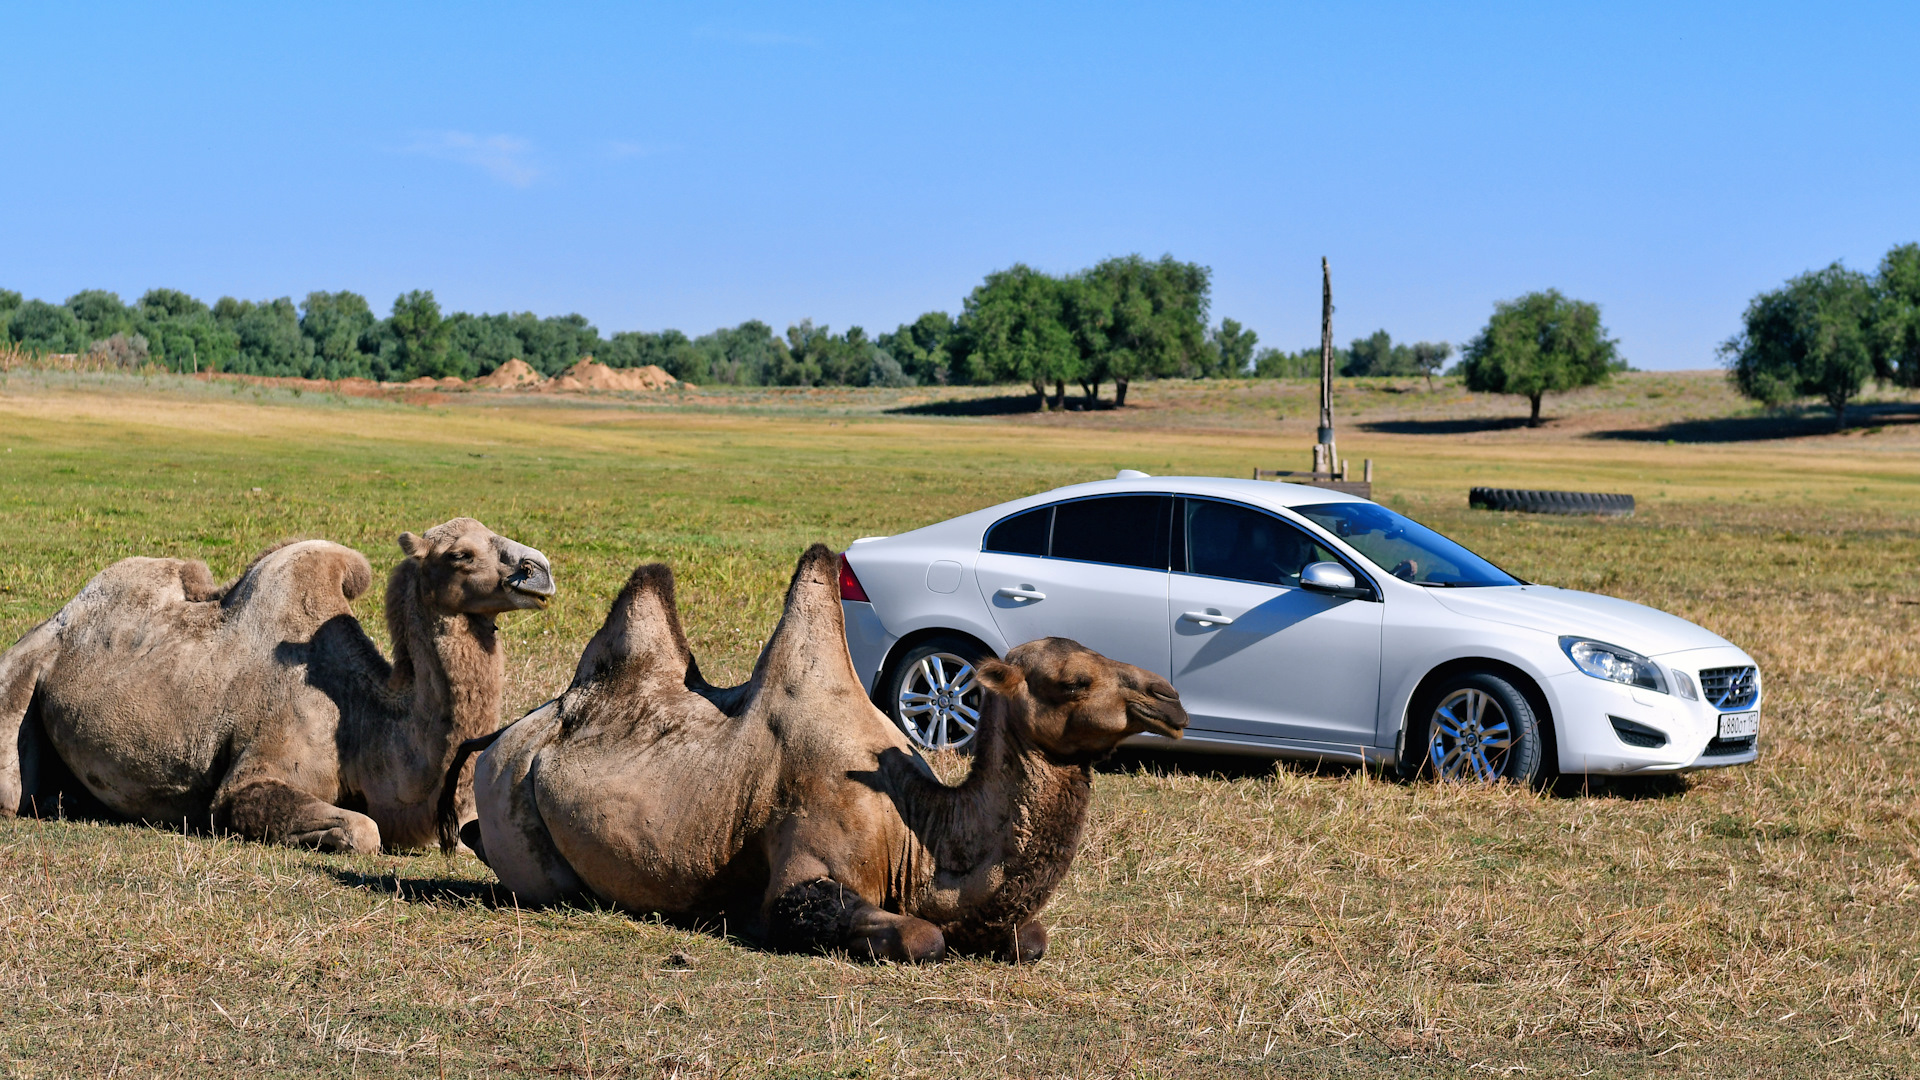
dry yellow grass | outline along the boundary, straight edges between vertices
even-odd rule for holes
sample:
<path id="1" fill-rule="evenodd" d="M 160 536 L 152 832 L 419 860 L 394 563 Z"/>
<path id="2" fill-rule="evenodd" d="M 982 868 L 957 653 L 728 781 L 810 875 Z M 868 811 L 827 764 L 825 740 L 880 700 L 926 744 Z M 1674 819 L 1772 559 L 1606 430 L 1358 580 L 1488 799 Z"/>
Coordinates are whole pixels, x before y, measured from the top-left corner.
<path id="1" fill-rule="evenodd" d="M 491 894 L 483 867 L 427 855 L 351 859 L 115 823 L 0 822 L 0 1055 L 15 1075 L 834 1076 L 1302 1076 L 1338 1074 L 1883 1075 L 1912 1069 L 1920 1026 L 1920 816 L 1916 816 L 1920 443 L 1895 417 L 1878 434 L 1687 446 L 1590 432 L 1702 421 L 1647 412 L 1627 379 L 1583 423 L 1538 433 L 1495 429 L 1440 435 L 1346 428 L 1347 454 L 1378 459 L 1381 495 L 1532 579 L 1622 594 L 1702 622 L 1754 651 L 1769 676 L 1763 761 L 1753 767 L 1584 794 L 1396 785 L 1361 772 L 1207 762 L 1129 762 L 1100 778 L 1084 851 L 1051 913 L 1055 951 L 1030 969 L 967 961 L 916 970 L 764 952 L 604 910 L 520 911 Z M 770 626 L 790 562 L 805 543 L 896 531 L 1036 489 L 1128 468 L 1230 475 L 1298 462 L 1301 438 L 1222 422 L 1171 387 L 1162 413 L 963 420 L 878 414 L 898 399 L 684 408 L 465 402 L 427 408 L 133 377 L 13 373 L 0 396 L 0 635 L 11 640 L 113 558 L 137 552 L 197 555 L 230 573 L 261 545 L 288 534 L 329 535 L 392 565 L 394 534 L 464 512 L 549 552 L 564 592 L 551 612 L 512 623 L 512 707 L 524 708 L 559 687 L 621 578 L 644 558 L 672 561 L 702 664 L 738 678 Z M 1525 519 L 1466 511 L 1465 488 L 1475 483 L 1633 491 L 1644 509 L 1628 521 Z M 1422 423 L 1426 413 L 1381 411 L 1381 423 Z"/>

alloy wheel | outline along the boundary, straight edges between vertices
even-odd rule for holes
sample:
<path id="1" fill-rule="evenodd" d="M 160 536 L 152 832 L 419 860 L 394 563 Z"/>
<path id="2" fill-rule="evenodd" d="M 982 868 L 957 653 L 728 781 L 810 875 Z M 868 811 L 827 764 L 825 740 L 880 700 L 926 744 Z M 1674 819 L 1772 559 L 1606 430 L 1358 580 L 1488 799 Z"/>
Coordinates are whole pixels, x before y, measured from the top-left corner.
<path id="1" fill-rule="evenodd" d="M 1431 717 L 1428 763 L 1436 779 L 1443 782 L 1477 780 L 1491 783 L 1504 777 L 1514 741 L 1513 725 L 1501 703 L 1493 696 L 1478 688 L 1467 687 L 1452 691 L 1438 704 Z"/>
<path id="2" fill-rule="evenodd" d="M 901 682 L 897 708 L 905 730 L 916 745 L 927 750 L 957 750 L 971 743 L 975 735 L 985 689 L 976 681 L 974 665 L 965 658 L 948 652 L 933 652 L 914 661 Z"/>

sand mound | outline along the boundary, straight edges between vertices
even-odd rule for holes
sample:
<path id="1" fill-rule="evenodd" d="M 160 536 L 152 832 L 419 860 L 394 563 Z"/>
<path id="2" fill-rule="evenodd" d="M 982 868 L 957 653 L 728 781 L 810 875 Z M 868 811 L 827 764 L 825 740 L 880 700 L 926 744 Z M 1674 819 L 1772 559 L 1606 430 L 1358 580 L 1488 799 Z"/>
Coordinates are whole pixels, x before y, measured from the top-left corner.
<path id="1" fill-rule="evenodd" d="M 678 381 L 655 364 L 629 369 L 614 369 L 587 357 L 567 369 L 548 383 L 544 389 L 564 391 L 647 391 L 662 389 L 673 385 Z"/>
<path id="2" fill-rule="evenodd" d="M 499 389 L 512 389 L 536 386 L 548 380 L 520 358 L 512 358 L 492 372 L 473 381 L 475 387 Z"/>

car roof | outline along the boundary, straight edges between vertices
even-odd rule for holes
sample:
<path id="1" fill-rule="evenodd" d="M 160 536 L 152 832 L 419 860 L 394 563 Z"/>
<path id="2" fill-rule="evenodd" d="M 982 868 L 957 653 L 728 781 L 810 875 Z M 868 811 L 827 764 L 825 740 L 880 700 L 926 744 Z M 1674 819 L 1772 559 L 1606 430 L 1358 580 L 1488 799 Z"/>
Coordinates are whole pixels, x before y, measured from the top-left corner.
<path id="1" fill-rule="evenodd" d="M 1200 476 L 1148 476 L 1106 480 L 1066 486 L 1003 504 L 995 509 L 1015 510 L 1018 505 L 1042 505 L 1056 501 L 1100 495 L 1131 493 L 1167 493 L 1207 496 L 1274 507 L 1289 507 L 1337 502 L 1365 502 L 1370 501 L 1328 488 L 1279 482 Z"/>
<path id="2" fill-rule="evenodd" d="M 1331 489 L 1268 481 L 1196 476 L 1155 477 L 1142 475 L 1064 486 L 987 507 L 889 537 L 862 537 L 851 542 L 854 547 L 876 542 L 902 542 L 931 541 L 938 536 L 948 543 L 962 534 L 977 536 L 998 520 L 1024 510 L 1066 500 L 1129 493 L 1173 494 L 1212 497 L 1276 509 L 1340 502 L 1367 503 L 1364 499 Z"/>

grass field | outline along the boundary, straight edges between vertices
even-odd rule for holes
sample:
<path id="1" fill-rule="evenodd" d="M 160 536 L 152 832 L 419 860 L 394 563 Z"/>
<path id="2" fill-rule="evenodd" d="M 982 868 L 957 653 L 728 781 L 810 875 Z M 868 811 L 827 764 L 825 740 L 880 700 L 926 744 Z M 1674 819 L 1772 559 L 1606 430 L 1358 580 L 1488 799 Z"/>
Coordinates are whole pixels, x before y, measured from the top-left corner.
<path id="1" fill-rule="evenodd" d="M 1533 580 L 1605 591 L 1677 612 L 1741 643 L 1763 663 L 1769 696 L 1757 766 L 1583 793 L 1399 786 L 1358 771 L 1178 760 L 1129 762 L 1097 779 L 1095 809 L 1075 871 L 1049 911 L 1054 951 L 1028 969 L 968 960 L 918 969 L 779 955 L 605 911 L 503 907 L 478 863 L 430 854 L 349 858 L 107 822 L 0 821 L 0 1058 L 16 1076 L 1013 1076 L 1628 1075 L 1897 1075 L 1920 1063 L 1920 651 L 1920 410 L 1911 396 L 1876 399 L 1851 433 L 1827 436 L 1821 416 L 1750 411 L 1712 374 L 1634 375 L 1546 409 L 1557 420 L 1536 431 L 1506 425 L 1525 406 L 1407 382 L 1353 386 L 1343 397 L 1342 452 L 1376 460 L 1378 495 Z M 469 394 L 386 402 L 181 379 L 14 371 L 0 384 L 0 638 L 11 641 L 116 557 L 154 553 L 204 558 L 224 577 L 274 539 L 316 534 L 361 548 L 382 573 L 400 557 L 393 537 L 465 513 L 550 555 L 562 594 L 551 610 L 510 622 L 510 716 L 558 691 L 625 574 L 641 560 L 673 563 L 694 648 L 715 680 L 742 678 L 772 623 L 792 561 L 807 543 L 894 532 L 1056 484 L 1109 476 L 1117 469 L 1241 476 L 1258 467 L 1305 468 L 1312 389 L 1293 383 L 1136 386 L 1139 409 L 1055 415 L 1012 413 L 988 391 L 718 393 L 640 400 L 569 400 Z M 1633 492 L 1642 510 L 1630 520 L 1547 520 L 1467 511 L 1465 488 L 1478 484 Z M 359 607 L 378 638 L 377 588 Z"/>

